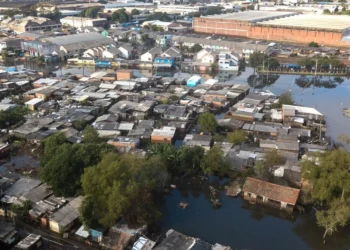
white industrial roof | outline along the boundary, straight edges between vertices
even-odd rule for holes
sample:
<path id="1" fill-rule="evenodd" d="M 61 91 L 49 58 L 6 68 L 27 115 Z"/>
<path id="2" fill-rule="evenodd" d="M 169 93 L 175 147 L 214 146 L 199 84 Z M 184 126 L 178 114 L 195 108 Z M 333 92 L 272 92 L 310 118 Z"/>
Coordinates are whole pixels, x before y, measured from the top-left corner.
<path id="1" fill-rule="evenodd" d="M 289 16 L 295 15 L 298 13 L 292 12 L 286 12 L 266 11 L 245 11 L 243 12 L 239 12 L 226 14 L 214 15 L 202 17 L 200 18 L 211 19 L 226 19 L 242 21 L 255 22 L 264 21 L 262 20 L 267 20 Z M 276 19 L 279 20 L 281 19 Z"/>
<path id="2" fill-rule="evenodd" d="M 310 15 L 298 15 L 281 18 L 273 20 L 263 21 L 257 23 L 260 24 L 270 26 L 279 26 L 290 27 L 322 29 L 337 30 L 343 30 L 350 27 L 350 20 L 349 16 L 343 15 L 314 15 L 308 14 Z"/>
<path id="3" fill-rule="evenodd" d="M 301 113 L 311 114 L 318 115 L 322 116 L 322 114 L 314 108 L 309 107 L 305 107 L 289 105 L 283 105 L 283 110 L 284 108 L 293 109 L 298 112 Z"/>
<path id="4" fill-rule="evenodd" d="M 166 136 L 173 137 L 175 135 L 176 129 L 175 127 L 170 127 L 166 126 L 160 129 L 154 129 L 152 133 L 152 136 Z"/>

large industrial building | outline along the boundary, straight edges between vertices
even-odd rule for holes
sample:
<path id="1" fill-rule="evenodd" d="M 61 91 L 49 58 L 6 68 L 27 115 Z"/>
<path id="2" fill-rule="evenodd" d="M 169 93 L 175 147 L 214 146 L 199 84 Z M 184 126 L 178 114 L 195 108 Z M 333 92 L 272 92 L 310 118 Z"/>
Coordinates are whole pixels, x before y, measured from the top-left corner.
<path id="1" fill-rule="evenodd" d="M 231 36 L 236 36 L 276 41 L 280 41 L 300 43 L 305 43 L 316 42 L 322 45 L 346 47 L 350 47 L 350 24 L 349 17 L 338 15 L 305 15 L 292 12 L 249 11 L 243 12 L 217 15 L 195 18 L 193 22 L 193 28 L 195 32 Z"/>

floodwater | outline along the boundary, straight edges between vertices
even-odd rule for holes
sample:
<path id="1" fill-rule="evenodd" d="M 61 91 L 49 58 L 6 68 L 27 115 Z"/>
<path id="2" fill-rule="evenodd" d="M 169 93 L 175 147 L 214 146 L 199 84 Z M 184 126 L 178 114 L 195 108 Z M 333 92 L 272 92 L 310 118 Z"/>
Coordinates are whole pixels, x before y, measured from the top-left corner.
<path id="1" fill-rule="evenodd" d="M 226 196 L 223 191 L 220 192 L 221 208 L 214 208 L 208 198 L 207 187 L 210 182 L 218 178 L 213 177 L 210 181 L 195 182 L 195 184 L 190 180 L 185 180 L 181 182 L 176 182 L 177 188 L 173 190 L 167 197 L 164 205 L 161 210 L 162 214 L 160 225 L 164 234 L 168 229 L 173 229 L 193 237 L 199 238 L 213 244 L 218 243 L 232 247 L 232 249 L 257 250 L 309 250 L 313 249 L 318 250 L 335 250 L 350 249 L 350 229 L 348 228 L 341 230 L 327 239 L 327 244 L 323 244 L 323 230 L 317 226 L 311 210 L 303 214 L 290 214 L 264 206 L 256 205 L 251 205 L 239 197 L 234 198 Z M 183 209 L 177 205 L 182 201 L 189 202 L 189 208 Z"/>

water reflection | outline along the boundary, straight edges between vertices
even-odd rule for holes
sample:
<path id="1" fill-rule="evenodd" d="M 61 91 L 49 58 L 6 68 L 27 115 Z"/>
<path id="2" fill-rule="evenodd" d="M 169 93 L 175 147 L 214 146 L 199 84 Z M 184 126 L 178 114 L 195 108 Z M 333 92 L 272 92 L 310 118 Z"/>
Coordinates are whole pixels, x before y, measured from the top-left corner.
<path id="1" fill-rule="evenodd" d="M 262 89 L 269 86 L 273 85 L 280 77 L 280 75 L 255 75 L 253 74 L 248 77 L 247 81 L 250 87 L 257 89 Z"/>
<path id="2" fill-rule="evenodd" d="M 301 76 L 295 79 L 296 86 L 297 85 L 302 88 L 309 88 L 312 86 L 314 86 L 318 88 L 329 88 L 327 89 L 335 88 L 340 84 L 344 82 L 344 79 L 340 77 L 324 77 L 306 76 Z"/>

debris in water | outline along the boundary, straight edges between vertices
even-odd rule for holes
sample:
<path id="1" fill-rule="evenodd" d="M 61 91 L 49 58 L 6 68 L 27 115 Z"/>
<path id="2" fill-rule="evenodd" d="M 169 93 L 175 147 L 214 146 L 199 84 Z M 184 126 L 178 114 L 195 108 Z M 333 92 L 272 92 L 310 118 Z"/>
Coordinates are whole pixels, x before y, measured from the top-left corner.
<path id="1" fill-rule="evenodd" d="M 179 206 L 184 209 L 188 207 L 189 205 L 190 204 L 184 201 L 183 201 L 179 203 Z"/>

